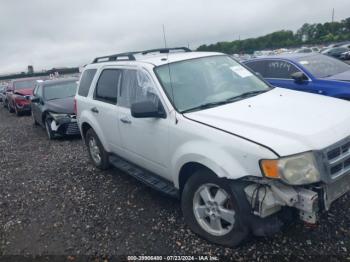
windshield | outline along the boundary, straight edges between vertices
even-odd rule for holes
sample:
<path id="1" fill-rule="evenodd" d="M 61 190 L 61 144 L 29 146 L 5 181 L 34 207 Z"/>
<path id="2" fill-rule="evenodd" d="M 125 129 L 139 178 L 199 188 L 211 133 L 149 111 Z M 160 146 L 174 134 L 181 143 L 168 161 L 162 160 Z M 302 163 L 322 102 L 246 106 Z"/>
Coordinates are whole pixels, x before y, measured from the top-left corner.
<path id="1" fill-rule="evenodd" d="M 51 85 L 48 85 L 44 87 L 44 96 L 45 100 L 49 100 L 60 99 L 75 96 L 77 87 L 77 85 L 76 81 L 71 81 L 73 82 L 67 82 L 59 83 Z"/>
<path id="2" fill-rule="evenodd" d="M 310 72 L 314 77 L 318 78 L 322 78 L 331 76 L 342 73 L 346 71 L 350 70 L 350 66 L 347 64 L 343 62 L 328 56 L 322 55 L 313 55 L 315 56 L 311 56 L 303 57 L 298 59 L 298 62 Z"/>
<path id="3" fill-rule="evenodd" d="M 27 89 L 34 88 L 36 80 L 37 79 L 32 80 L 18 81 L 14 82 L 14 89 L 16 90 Z"/>
<path id="4" fill-rule="evenodd" d="M 193 109 L 204 109 L 205 105 L 214 106 L 239 100 L 245 98 L 241 95 L 248 94 L 256 94 L 270 90 L 270 87 L 264 82 L 254 75 L 248 70 L 230 57 L 224 55 L 220 56 L 215 56 L 205 57 L 167 64 L 157 67 L 155 71 L 170 100 L 179 112 L 184 112 Z"/>

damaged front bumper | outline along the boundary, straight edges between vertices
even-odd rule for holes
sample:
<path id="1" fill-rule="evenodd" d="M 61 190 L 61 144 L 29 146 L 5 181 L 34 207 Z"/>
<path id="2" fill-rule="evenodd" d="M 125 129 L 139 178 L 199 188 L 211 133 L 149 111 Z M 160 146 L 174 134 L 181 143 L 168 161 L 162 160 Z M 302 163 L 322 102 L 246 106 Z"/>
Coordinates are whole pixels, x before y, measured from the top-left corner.
<path id="1" fill-rule="evenodd" d="M 51 123 L 51 130 L 57 134 L 62 135 L 80 135 L 80 131 L 78 126 L 76 116 L 74 115 L 68 115 L 64 117 L 54 118 L 52 122 Z"/>
<path id="2" fill-rule="evenodd" d="M 332 203 L 346 193 L 350 191 L 350 174 L 339 179 L 332 183 L 319 183 L 315 185 L 303 186 L 290 186 L 278 181 L 266 180 L 264 179 L 256 181 L 246 186 L 244 190 L 248 200 L 255 215 L 264 218 L 279 212 L 284 207 L 290 207 L 299 210 L 300 219 L 308 223 L 317 223 L 319 212 L 323 210 L 329 211 Z"/>

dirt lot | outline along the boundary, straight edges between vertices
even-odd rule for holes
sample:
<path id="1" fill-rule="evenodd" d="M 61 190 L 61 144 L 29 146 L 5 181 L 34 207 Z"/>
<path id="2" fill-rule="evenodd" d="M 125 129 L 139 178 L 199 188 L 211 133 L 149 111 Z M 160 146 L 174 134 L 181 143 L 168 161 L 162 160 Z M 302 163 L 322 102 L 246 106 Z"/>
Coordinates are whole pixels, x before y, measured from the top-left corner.
<path id="1" fill-rule="evenodd" d="M 319 255 L 337 255 L 345 258 L 350 257 L 350 195 L 345 196 L 334 204 L 330 213 L 322 215 L 320 225 L 314 228 L 306 227 L 299 222 L 271 238 L 254 238 L 235 250 L 210 244 L 193 234 L 184 223 L 178 201 L 168 198 L 141 184 L 134 179 L 114 169 L 104 172 L 94 169 L 90 164 L 82 142 L 79 138 L 49 142 L 41 128 L 33 126 L 31 117 L 25 116 L 18 118 L 1 107 L 0 112 L 0 255 L 26 254 L 31 255 L 60 255 L 77 254 L 134 255 L 138 254 L 155 255 L 215 255 L 221 258 L 231 258 L 240 259 L 269 258 L 279 255 L 279 260 L 287 260 L 291 255 L 307 259 L 309 255 L 314 259 Z"/>

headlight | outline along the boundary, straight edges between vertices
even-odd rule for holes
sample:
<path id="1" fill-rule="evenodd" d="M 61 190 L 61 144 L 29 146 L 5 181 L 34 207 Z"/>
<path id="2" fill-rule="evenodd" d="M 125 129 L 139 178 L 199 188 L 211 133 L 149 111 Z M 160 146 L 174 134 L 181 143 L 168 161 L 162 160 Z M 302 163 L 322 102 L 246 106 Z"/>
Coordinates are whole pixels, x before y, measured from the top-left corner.
<path id="1" fill-rule="evenodd" d="M 69 114 L 64 114 L 54 113 L 50 113 L 50 114 L 54 120 L 57 120 L 55 121 L 66 118 L 70 118 Z"/>
<path id="2" fill-rule="evenodd" d="M 273 160 L 261 160 L 261 166 L 262 170 L 265 176 L 269 178 L 281 179 L 287 183 L 293 185 L 299 185 L 308 184 L 320 181 L 320 174 L 316 162 L 314 154 L 312 152 L 304 153 L 288 157 L 284 157 L 279 159 Z"/>

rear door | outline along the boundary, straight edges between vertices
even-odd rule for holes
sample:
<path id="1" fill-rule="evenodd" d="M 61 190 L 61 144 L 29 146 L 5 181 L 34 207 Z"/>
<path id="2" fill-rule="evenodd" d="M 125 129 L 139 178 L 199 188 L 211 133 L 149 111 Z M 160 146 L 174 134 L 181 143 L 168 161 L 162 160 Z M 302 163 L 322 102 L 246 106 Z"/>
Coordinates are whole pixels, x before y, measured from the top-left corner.
<path id="1" fill-rule="evenodd" d="M 116 105 L 117 101 L 117 91 L 121 81 L 122 71 L 118 69 L 114 68 L 103 68 L 98 79 L 95 87 L 92 101 L 89 109 L 94 116 L 97 123 L 103 133 L 104 139 L 108 144 L 109 149 L 112 149 L 113 152 L 118 152 L 118 148 L 120 144 L 120 135 L 118 131 L 118 113 Z"/>

